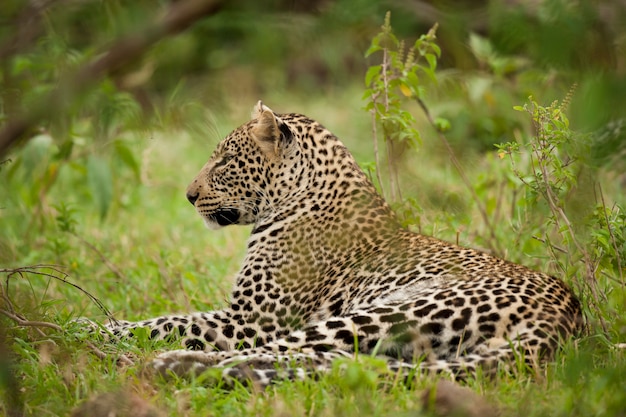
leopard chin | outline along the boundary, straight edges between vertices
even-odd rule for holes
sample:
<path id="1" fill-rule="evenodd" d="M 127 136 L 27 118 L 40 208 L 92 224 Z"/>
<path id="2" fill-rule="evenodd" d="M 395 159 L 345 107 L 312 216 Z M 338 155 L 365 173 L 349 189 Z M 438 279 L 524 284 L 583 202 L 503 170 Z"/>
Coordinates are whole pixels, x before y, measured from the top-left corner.
<path id="1" fill-rule="evenodd" d="M 236 209 L 218 209 L 218 210 L 208 215 L 205 219 L 205 223 L 209 229 L 216 229 L 237 223 L 240 217 L 240 212 Z"/>

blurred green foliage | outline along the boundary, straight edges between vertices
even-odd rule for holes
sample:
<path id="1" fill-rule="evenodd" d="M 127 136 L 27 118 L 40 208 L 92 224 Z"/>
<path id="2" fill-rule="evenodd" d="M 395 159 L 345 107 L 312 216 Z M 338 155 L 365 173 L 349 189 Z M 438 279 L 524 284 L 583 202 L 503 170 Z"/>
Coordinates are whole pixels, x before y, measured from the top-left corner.
<path id="1" fill-rule="evenodd" d="M 481 380 L 469 383 L 504 402 L 511 415 L 621 415 L 626 400 L 619 384 L 625 371 L 624 349 L 615 344 L 625 341 L 624 279 L 626 154 L 626 8 L 621 0 L 463 0 L 396 0 L 224 1 L 219 11 L 180 34 L 165 39 L 107 77 L 75 94 L 65 94 L 62 113 L 45 100 L 74 70 L 101 56 L 116 39 L 140 31 L 178 1 L 118 0 L 3 0 L 0 9 L 0 126 L 38 105 L 50 107 L 49 117 L 41 118 L 0 160 L 0 268 L 55 262 L 78 283 L 104 298 L 111 309 L 130 319 L 174 311 L 212 309 L 228 297 L 229 276 L 237 269 L 246 231 L 234 228 L 223 234 L 201 234 L 198 220 L 184 200 L 184 186 L 206 159 L 214 142 L 243 120 L 252 102 L 268 96 L 275 110 L 308 113 L 340 135 L 366 169 L 372 169 L 371 120 L 363 109 L 363 80 L 369 68 L 381 66 L 381 54 L 365 55 L 387 11 L 391 11 L 394 35 L 413 46 L 436 23 L 440 58 L 422 67 L 434 73 L 434 83 L 414 83 L 405 72 L 411 97 L 418 97 L 428 106 L 438 131 L 448 138 L 493 224 L 505 258 L 570 278 L 580 271 L 581 262 L 545 253 L 564 243 L 537 241 L 559 235 L 539 235 L 551 226 L 550 212 L 536 185 L 529 146 L 538 138 L 533 116 L 512 110 L 533 95 L 537 108 L 564 98 L 573 85 L 578 85 L 567 106 L 568 124 L 557 126 L 556 133 L 577 132 L 556 145 L 554 187 L 599 272 L 600 293 L 608 298 L 602 311 L 611 321 L 607 333 L 595 333 L 564 354 L 565 366 L 546 372 L 545 381 L 501 380 L 496 388 Z M 63 333 L 41 333 L 0 316 L 0 331 L 6 326 L 29 414 L 64 413 L 94 392 L 127 386 L 150 397 L 157 391 L 159 404 L 172 414 L 207 415 L 207 408 L 229 415 L 290 413 L 324 416 L 324 406 L 343 415 L 415 415 L 415 393 L 395 380 L 375 379 L 381 370 L 376 363 L 350 364 L 346 379 L 339 371 L 321 380 L 279 385 L 270 398 L 241 389 L 226 394 L 192 382 L 146 383 L 135 369 L 118 369 L 113 360 L 103 362 Z M 448 163 L 448 156 L 415 100 L 406 100 L 393 115 L 423 139 L 418 156 L 408 148 L 398 166 L 403 197 L 397 208 L 415 230 L 473 247 L 490 247 L 486 224 L 476 212 L 476 205 Z M 82 293 L 34 275 L 12 276 L 9 297 L 28 317 L 66 325 L 71 316 L 96 314 Z M 514 152 L 518 172 L 498 156 L 497 143 L 509 143 L 522 152 Z M 125 346 L 143 362 L 154 352 Z M 55 346 L 52 353 L 44 348 L 49 338 Z M 120 346 L 106 346 L 107 352 L 119 352 Z M 594 192 L 596 183 L 602 183 L 602 195 Z M 392 387 L 389 391 L 379 390 L 381 383 Z"/>
<path id="2" fill-rule="evenodd" d="M 387 9 L 393 13 L 395 34 L 410 44 L 436 22 L 440 23 L 439 43 L 444 52 L 440 64 L 444 87 L 458 90 L 464 100 L 440 104 L 443 115 L 451 121 L 451 139 L 459 143 L 469 140 L 481 150 L 503 141 L 509 132 L 524 125 L 519 117 L 508 110 L 532 93 L 543 103 L 560 97 L 575 81 L 581 87 L 572 104 L 574 125 L 585 130 L 599 129 L 624 115 L 622 98 L 626 90 L 624 38 L 622 30 L 626 15 L 622 2 L 615 0 L 597 3 L 590 0 L 501 1 L 454 2 L 432 1 L 317 0 L 308 2 L 243 0 L 223 3 L 219 13 L 202 20 L 186 32 L 163 41 L 106 80 L 85 92 L 66 115 L 41 126 L 55 131 L 54 139 L 61 142 L 78 118 L 89 117 L 96 123 L 94 135 L 108 139 L 118 125 L 134 129 L 142 122 L 164 121 L 170 127 L 174 120 L 186 127 L 190 114 L 169 117 L 172 93 L 211 107 L 225 104 L 223 97 L 236 95 L 261 96 L 270 91 L 293 89 L 313 94 L 337 88 L 360 78 L 372 62 L 362 58 Z M 93 59 L 116 38 L 138 30 L 165 10 L 168 2 L 110 0 L 80 2 L 52 1 L 36 6 L 16 0 L 6 0 L 1 16 L 0 42 L 5 52 L 13 41 L 22 39 L 2 61 L 2 119 L 8 119 L 15 111 L 25 111 L 44 96 L 69 69 Z M 437 93 L 432 93 L 433 104 L 438 103 Z"/>

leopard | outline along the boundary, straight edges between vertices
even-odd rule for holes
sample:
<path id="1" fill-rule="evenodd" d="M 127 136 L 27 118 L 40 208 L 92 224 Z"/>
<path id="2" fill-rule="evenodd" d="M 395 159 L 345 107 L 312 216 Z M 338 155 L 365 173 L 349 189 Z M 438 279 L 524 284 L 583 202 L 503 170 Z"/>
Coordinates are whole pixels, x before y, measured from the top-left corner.
<path id="1" fill-rule="evenodd" d="M 357 354 L 373 355 L 384 360 L 389 370 L 405 375 L 420 373 L 447 374 L 460 380 L 479 372 L 492 373 L 520 362 L 532 370 L 552 360 L 560 346 L 580 333 L 584 323 L 580 300 L 563 280 L 508 261 L 479 250 L 463 247 L 407 229 L 344 144 L 322 124 L 302 114 L 275 112 L 260 101 L 254 107 L 251 119 L 223 139 L 187 189 L 186 196 L 209 230 L 234 225 L 252 225 L 245 256 L 235 280 L 228 306 L 217 310 L 164 316 L 136 322 L 120 321 L 104 326 L 113 337 L 129 337 L 139 328 L 146 328 L 152 339 L 180 338 L 181 348 L 155 354 L 151 367 L 161 375 L 190 376 L 215 368 L 225 380 L 254 382 L 263 388 L 275 382 L 326 373 L 337 359 L 354 360 Z"/>

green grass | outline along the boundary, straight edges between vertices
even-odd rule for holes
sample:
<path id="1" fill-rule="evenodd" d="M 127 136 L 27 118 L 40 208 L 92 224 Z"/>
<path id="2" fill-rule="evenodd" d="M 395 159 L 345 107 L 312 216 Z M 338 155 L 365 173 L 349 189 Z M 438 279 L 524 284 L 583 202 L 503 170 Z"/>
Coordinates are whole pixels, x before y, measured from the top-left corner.
<path id="1" fill-rule="evenodd" d="M 111 158 L 114 200 L 105 220 L 101 220 L 81 166 L 66 163 L 50 192 L 33 196 L 31 188 L 41 171 L 26 179 L 15 174 L 5 182 L 9 169 L 1 170 L 0 192 L 5 196 L 0 213 L 0 267 L 9 268 L 39 264 L 55 264 L 68 273 L 68 280 L 98 298 L 117 318 L 133 320 L 169 313 L 220 308 L 226 304 L 233 277 L 241 261 L 249 228 L 233 227 L 208 232 L 184 196 L 187 185 L 207 159 L 218 140 L 248 118 L 254 98 L 230 103 L 230 107 L 206 116 L 203 134 L 168 131 L 129 133 L 127 143 L 142 169 L 138 178 L 131 168 Z M 239 386 L 229 391 L 202 380 L 164 380 L 144 375 L 144 365 L 161 349 L 176 347 L 152 342 L 143 337 L 114 345 L 96 340 L 70 321 L 81 316 L 103 321 L 104 313 L 80 290 L 54 278 L 32 274 L 2 274 L 14 310 L 28 319 L 58 324 L 64 331 L 38 327 L 23 327 L 6 317 L 0 317 L 3 340 L 0 353 L 11 360 L 0 364 L 1 413 L 8 414 L 12 402 L 23 405 L 26 416 L 67 415 L 86 400 L 105 393 L 114 393 L 120 408 L 127 398 L 140 398 L 147 413 L 153 406 L 165 415 L 188 416 L 305 416 L 403 416 L 430 415 L 421 405 L 421 391 L 434 383 L 430 378 L 417 378 L 413 384 L 405 385 L 381 369 L 379 362 L 366 358 L 313 380 L 282 383 L 263 392 Z M 479 378 L 466 383 L 511 416 L 623 416 L 626 409 L 626 365 L 625 350 L 614 347 L 624 339 L 624 320 L 608 329 L 610 340 L 594 331 L 588 336 L 567 345 L 556 362 L 537 375 L 501 376 L 492 381 Z M 403 191 L 420 204 L 420 230 L 467 246 L 484 247 L 484 227 L 473 203 L 436 139 L 424 126 L 424 146 L 403 166 Z M 510 190 L 501 186 L 509 167 L 492 154 L 464 152 L 461 159 L 480 195 L 498 214 L 497 233 L 504 245 L 507 258 L 546 271 L 541 244 L 526 235 L 509 216 Z M 369 116 L 361 110 L 358 88 L 317 98 L 269 95 L 263 100 L 277 111 L 300 111 L 320 121 L 346 142 L 361 163 L 373 161 Z M 56 220 L 61 203 L 73 210 L 74 234 L 61 231 Z M 624 291 L 618 283 L 608 284 L 612 306 L 623 316 Z M 136 365 L 126 366 L 115 361 L 121 353 L 133 358 Z M 96 356 L 86 342 L 91 341 L 109 356 L 103 359 Z M 107 144 L 94 144 L 82 150 L 107 153 Z M 94 404 L 87 415 L 97 415 Z M 10 365 L 15 379 L 8 378 Z"/>

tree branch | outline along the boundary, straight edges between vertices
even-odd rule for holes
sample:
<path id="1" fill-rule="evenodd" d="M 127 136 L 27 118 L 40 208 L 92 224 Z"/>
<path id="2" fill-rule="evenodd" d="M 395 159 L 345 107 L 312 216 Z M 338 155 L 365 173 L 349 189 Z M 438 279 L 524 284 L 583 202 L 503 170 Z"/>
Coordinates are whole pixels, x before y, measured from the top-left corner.
<path id="1" fill-rule="evenodd" d="M 18 315 L 9 312 L 3 309 L 0 309 L 0 314 L 2 314 L 14 321 L 20 326 L 29 327 L 42 327 L 51 328 L 61 332 L 64 330 L 58 325 L 53 323 L 41 321 L 31 321 L 18 316 Z"/>
<path id="2" fill-rule="evenodd" d="M 44 31 L 41 22 L 45 13 L 57 0 L 42 0 L 40 1 L 30 1 L 26 2 L 22 9 L 14 19 L 12 19 L 11 26 L 14 31 L 12 36 L 0 46 L 0 61 L 5 61 L 15 54 L 28 49 L 36 40 L 39 35 Z"/>
<path id="3" fill-rule="evenodd" d="M 181 32 L 203 17 L 217 13 L 222 0 L 186 0 L 173 3 L 165 14 L 153 23 L 135 33 L 119 39 L 109 48 L 92 61 L 61 78 L 58 87 L 37 105 L 27 113 L 12 118 L 0 131 L 0 156 L 7 152 L 9 148 L 31 128 L 42 121 L 51 118 L 63 112 L 77 95 L 93 84 L 144 53 L 155 43 L 164 38 Z"/>

